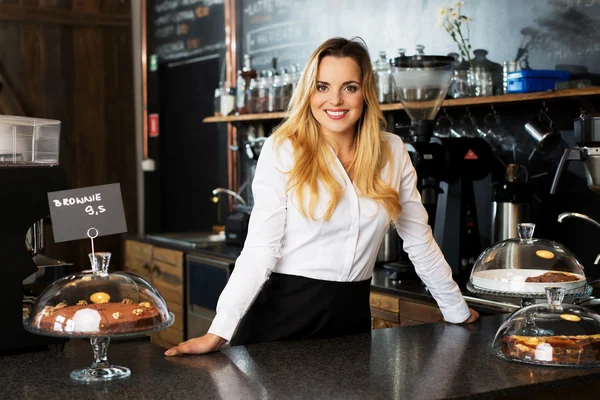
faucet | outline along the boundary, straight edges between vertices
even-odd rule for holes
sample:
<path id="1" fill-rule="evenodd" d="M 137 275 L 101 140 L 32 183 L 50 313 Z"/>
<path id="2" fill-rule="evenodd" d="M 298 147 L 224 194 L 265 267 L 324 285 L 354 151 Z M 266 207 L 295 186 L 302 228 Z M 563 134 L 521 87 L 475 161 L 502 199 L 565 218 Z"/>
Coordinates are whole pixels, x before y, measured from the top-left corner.
<path id="1" fill-rule="evenodd" d="M 585 220 L 593 224 L 597 227 L 600 228 L 600 223 L 588 216 L 584 214 L 571 212 L 564 212 L 566 213 L 562 213 L 557 217 L 558 222 L 562 223 L 564 219 L 569 218 L 577 218 Z M 600 264 L 600 254 L 598 254 L 594 260 L 594 264 L 596 265 Z"/>
<path id="2" fill-rule="evenodd" d="M 225 193 L 233 197 L 238 200 L 238 201 L 244 205 L 247 205 L 246 201 L 237 193 L 229 189 L 223 188 L 216 188 L 212 191 L 213 197 L 213 202 L 217 203 L 218 199 L 217 195 L 220 193 Z"/>
<path id="3" fill-rule="evenodd" d="M 600 228 L 600 223 L 595 220 L 584 214 L 572 212 L 566 212 L 559 215 L 557 220 L 562 223 L 564 219 L 569 218 L 577 218 L 585 220 L 593 224 L 597 227 Z"/>

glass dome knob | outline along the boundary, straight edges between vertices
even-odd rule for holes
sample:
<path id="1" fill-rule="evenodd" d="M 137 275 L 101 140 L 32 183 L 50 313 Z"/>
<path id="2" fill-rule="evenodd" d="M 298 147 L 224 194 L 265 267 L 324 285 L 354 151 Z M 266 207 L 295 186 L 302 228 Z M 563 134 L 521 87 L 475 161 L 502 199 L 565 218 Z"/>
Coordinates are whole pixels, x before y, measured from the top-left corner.
<path id="1" fill-rule="evenodd" d="M 92 270 L 94 274 L 103 275 L 108 275 L 108 268 L 111 258 L 111 252 L 97 252 L 95 253 L 89 253 L 90 263 L 91 261 Z"/>
<path id="2" fill-rule="evenodd" d="M 565 293 L 565 289 L 558 287 L 546 287 L 545 289 L 548 302 L 551 308 L 556 308 L 561 307 L 564 299 Z"/>
<path id="3" fill-rule="evenodd" d="M 533 243 L 533 236 L 535 228 L 535 224 L 533 223 L 520 223 L 518 224 L 517 225 L 517 229 L 519 236 L 521 242 L 530 244 Z"/>

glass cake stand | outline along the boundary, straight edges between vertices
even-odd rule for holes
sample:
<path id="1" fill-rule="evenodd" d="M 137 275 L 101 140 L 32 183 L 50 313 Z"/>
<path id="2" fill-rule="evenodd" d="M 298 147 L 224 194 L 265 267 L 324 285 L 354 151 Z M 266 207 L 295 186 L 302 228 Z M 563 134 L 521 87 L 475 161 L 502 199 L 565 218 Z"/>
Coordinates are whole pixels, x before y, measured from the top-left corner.
<path id="1" fill-rule="evenodd" d="M 600 367 L 600 316 L 593 311 L 580 306 L 563 303 L 565 289 L 557 287 L 546 287 L 547 303 L 543 304 L 537 304 L 522 308 L 514 313 L 501 325 L 496 334 L 491 346 L 492 353 L 502 359 L 515 362 L 548 366 L 571 367 Z"/>
<path id="2" fill-rule="evenodd" d="M 90 367 L 70 372 L 71 379 L 83 383 L 102 382 L 126 378 L 132 374 L 129 368 L 110 364 L 106 358 L 111 338 L 121 338 L 137 336 L 162 330 L 170 326 L 174 321 L 174 314 L 170 312 L 164 299 L 152 285 L 141 277 L 123 272 L 108 273 L 111 253 L 103 252 L 90 254 L 92 269 L 81 273 L 64 277 L 56 281 L 43 291 L 37 299 L 29 316 L 23 322 L 25 329 L 35 334 L 67 338 L 89 338 L 94 353 L 94 361 Z"/>

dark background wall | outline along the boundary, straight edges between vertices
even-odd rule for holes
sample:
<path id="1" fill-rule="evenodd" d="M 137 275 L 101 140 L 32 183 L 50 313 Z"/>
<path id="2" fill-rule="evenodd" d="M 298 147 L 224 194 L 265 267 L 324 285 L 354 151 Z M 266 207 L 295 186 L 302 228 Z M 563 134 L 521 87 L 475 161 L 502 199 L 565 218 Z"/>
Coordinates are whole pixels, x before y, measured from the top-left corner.
<path id="1" fill-rule="evenodd" d="M 148 55 L 158 55 L 158 70 L 148 70 L 148 113 L 159 113 L 160 133 L 159 138 L 149 138 L 149 156 L 158 163 L 155 171 L 145 173 L 146 207 L 146 233 L 210 231 L 215 223 L 223 222 L 218 219 L 218 206 L 212 202 L 212 189 L 227 185 L 227 132 L 224 126 L 202 123 L 202 119 L 214 113 L 213 96 L 219 82 L 225 80 L 225 8 L 223 0 L 179 1 L 149 1 L 147 9 L 148 37 Z"/>
<path id="2" fill-rule="evenodd" d="M 177 28 L 163 27 L 161 35 L 154 34 L 154 51 L 159 53 L 161 67 L 153 79 L 162 82 L 153 86 L 170 95 L 167 106 L 163 95 L 155 106 L 163 113 L 166 106 L 179 111 L 179 125 L 171 127 L 173 117 L 161 115 L 161 129 L 164 133 L 163 139 L 154 141 L 155 150 L 162 163 L 173 163 L 171 167 L 163 166 L 159 182 L 178 182 L 172 193 L 159 192 L 166 205 L 170 201 L 165 196 L 180 196 L 184 183 L 197 179 L 182 203 L 166 207 L 161 221 L 155 225 L 156 230 L 202 230 L 217 222 L 217 208 L 207 197 L 212 187 L 226 183 L 226 155 L 225 124 L 200 124 L 195 122 L 200 115 L 212 115 L 212 110 L 198 107 L 208 105 L 213 92 L 224 75 L 224 26 L 202 16 L 194 22 L 200 30 L 210 26 L 210 34 L 198 42 L 194 33 L 176 35 Z M 417 44 L 423 44 L 427 54 L 446 54 L 457 50 L 449 35 L 436 27 L 438 8 L 453 5 L 453 1 L 431 0 L 426 1 L 392 0 L 369 2 L 354 0 L 241 0 L 237 2 L 237 60 L 241 60 L 244 53 L 252 53 L 255 69 L 268 68 L 274 56 L 283 68 L 296 63 L 303 65 L 312 50 L 325 39 L 334 36 L 361 36 L 368 44 L 373 60 L 382 49 L 392 58 L 401 46 L 412 53 Z M 563 149 L 573 144 L 573 119 L 579 115 L 582 99 L 571 98 L 553 101 L 494 105 L 502 123 L 494 129 L 502 139 L 495 147 L 495 154 L 505 162 L 515 161 L 527 168 L 536 199 L 533 204 L 536 236 L 557 240 L 569 247 L 589 266 L 600 248 L 599 232 L 592 225 L 572 220 L 559 225 L 555 218 L 562 211 L 579 211 L 600 220 L 599 196 L 586 188 L 582 166 L 573 163 L 563 181 L 558 194 L 551 196 L 548 190 Z M 597 82 L 600 71 L 600 30 L 596 29 L 600 18 L 600 1 L 532 0 L 472 1 L 463 5 L 463 13 L 474 20 L 469 24 L 472 48 L 488 50 L 487 59 L 497 63 L 515 58 L 519 48 L 527 47 L 529 66 L 536 69 L 566 68 L 580 76 L 590 77 Z M 552 153 L 533 152 L 535 145 L 523 128 L 524 123 L 537 115 L 544 106 L 563 135 L 563 144 Z M 490 106 L 451 107 L 445 110 L 458 125 L 470 113 L 478 126 L 482 127 L 485 116 L 493 110 Z M 209 7 L 211 16 L 217 16 L 224 2 L 216 0 L 192 2 L 157 0 L 148 4 L 162 5 L 161 13 L 176 4 L 181 10 Z M 489 244 L 490 181 L 480 181 L 478 185 L 483 229 L 484 243 Z M 176 136 L 175 142 L 187 148 L 180 153 L 181 159 L 165 158 L 170 136 Z M 408 123 L 406 113 L 400 111 L 387 113 L 389 129 Z M 186 91 L 176 70 L 202 78 L 200 83 L 191 79 Z M 211 54 L 219 54 L 219 62 L 194 62 Z M 173 207 L 185 207 L 193 213 L 174 216 L 180 211 L 171 211 Z M 269 132 L 278 121 L 263 123 L 265 132 Z M 244 139 L 247 123 L 240 126 L 240 141 Z M 598 95 L 588 100 L 599 110 Z M 194 215 L 185 222 L 168 224 L 186 216 Z M 182 15 L 171 9 L 172 22 Z M 590 266 L 589 275 L 600 275 Z M 177 97 L 174 87 L 182 87 Z M 191 47 L 183 52 L 190 38 Z M 157 23 L 155 15 L 148 23 Z M 186 68 L 181 61 L 191 61 Z M 152 95 L 158 99 L 158 91 Z"/>
<path id="3" fill-rule="evenodd" d="M 65 172 L 69 188 L 74 188 L 120 182 L 127 223 L 130 230 L 134 231 L 137 224 L 137 207 L 135 165 L 135 137 L 133 113 L 133 83 L 130 3 L 117 0 L 4 0 L 0 2 L 0 65 L 2 88 L 0 95 L 0 112 L 4 114 L 20 115 L 61 120 L 62 124 L 60 144 L 60 166 Z M 46 229 L 46 255 L 74 263 L 77 269 L 89 269 L 90 241 L 78 241 L 54 244 L 51 229 Z M 97 238 L 95 249 L 114 252 L 115 265 L 121 258 L 121 241 L 118 235 Z"/>
<path id="4" fill-rule="evenodd" d="M 411 54 L 417 44 L 423 44 L 427 54 L 446 54 L 457 50 L 448 33 L 436 26 L 440 7 L 452 6 L 457 2 L 448 0 L 385 0 L 374 2 L 355 0 L 240 0 L 238 4 L 240 52 L 252 54 L 258 69 L 269 67 L 272 57 L 278 57 L 282 66 L 292 63 L 303 64 L 317 45 L 332 36 L 354 37 L 359 36 L 365 40 L 374 59 L 379 51 L 385 50 L 389 57 L 396 56 L 398 48 L 406 48 Z M 600 57 L 600 32 L 597 28 L 600 17 L 600 5 L 597 1 L 555 0 L 505 0 L 501 1 L 467 0 L 461 10 L 463 14 L 473 19 L 469 26 L 472 49 L 487 49 L 489 59 L 499 63 L 515 58 L 518 48 L 529 46 L 531 67 L 538 69 L 555 69 L 556 65 L 567 64 L 582 66 L 594 73 L 600 73 L 600 65 L 596 62 Z"/>

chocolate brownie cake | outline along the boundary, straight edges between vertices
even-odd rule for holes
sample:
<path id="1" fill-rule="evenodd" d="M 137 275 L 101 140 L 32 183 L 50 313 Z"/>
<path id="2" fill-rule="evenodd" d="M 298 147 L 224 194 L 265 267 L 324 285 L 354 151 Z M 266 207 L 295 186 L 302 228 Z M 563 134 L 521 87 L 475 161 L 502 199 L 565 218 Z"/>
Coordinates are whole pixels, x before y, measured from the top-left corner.
<path id="1" fill-rule="evenodd" d="M 512 359 L 528 361 L 542 361 L 567 364 L 586 364 L 600 362 L 600 334 L 594 335 L 560 336 L 543 336 L 537 337 L 512 335 L 503 337 L 501 341 L 501 350 L 504 355 Z"/>
<path id="2" fill-rule="evenodd" d="M 131 333 L 147 330 L 163 322 L 158 309 L 146 301 L 139 304 L 124 300 L 120 303 L 106 303 L 88 304 L 84 301 L 80 301 L 75 305 L 68 306 L 63 302 L 53 307 L 47 306 L 34 317 L 34 325 L 43 330 L 76 334 L 87 334 L 100 333 L 101 335 Z"/>
<path id="3" fill-rule="evenodd" d="M 581 280 L 581 277 L 573 274 L 561 272 L 554 272 L 550 271 L 540 275 L 526 278 L 525 282 L 538 283 L 550 283 L 567 282 L 571 282 Z"/>

